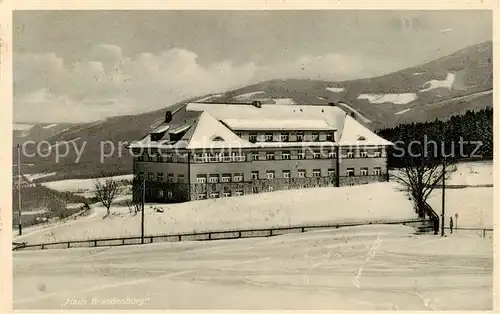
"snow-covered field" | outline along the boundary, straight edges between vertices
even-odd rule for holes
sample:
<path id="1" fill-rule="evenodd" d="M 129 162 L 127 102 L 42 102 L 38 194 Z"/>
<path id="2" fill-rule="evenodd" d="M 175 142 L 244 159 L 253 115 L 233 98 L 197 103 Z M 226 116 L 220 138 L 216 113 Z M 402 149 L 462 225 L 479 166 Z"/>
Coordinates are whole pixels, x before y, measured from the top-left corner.
<path id="1" fill-rule="evenodd" d="M 326 90 L 329 91 L 333 92 L 338 93 L 345 91 L 345 88 L 339 87 L 327 87 Z"/>
<path id="2" fill-rule="evenodd" d="M 13 130 L 20 131 L 24 131 L 29 130 L 35 126 L 31 124 L 14 123 L 13 126 Z"/>
<path id="3" fill-rule="evenodd" d="M 451 177 L 447 180 L 446 184 L 457 185 L 471 185 L 469 186 L 480 185 L 493 184 L 493 166 L 492 162 L 470 162 L 468 163 L 458 163 L 456 166 L 456 171 L 452 173 Z"/>
<path id="4" fill-rule="evenodd" d="M 155 206 L 165 209 L 163 213 L 157 212 L 146 206 L 145 217 L 145 232 L 152 235 L 169 233 L 250 228 L 259 228 L 294 225 L 385 220 L 403 220 L 415 218 L 412 205 L 405 195 L 397 189 L 399 185 L 392 183 L 375 183 L 371 184 L 338 188 L 332 187 L 282 191 L 235 197 L 195 201 L 178 204 L 159 204 Z M 40 243 L 110 237 L 136 236 L 140 234 L 140 215 L 131 215 L 127 206 L 111 207 L 115 215 L 101 220 L 105 213 L 104 208 L 93 205 L 94 215 L 80 218 L 70 224 L 61 224 L 54 227 L 40 228 L 33 232 L 26 230 L 26 234 L 15 239 L 31 243 Z"/>
<path id="5" fill-rule="evenodd" d="M 375 104 L 387 103 L 400 104 L 407 104 L 417 99 L 417 95 L 414 93 L 405 93 L 401 94 L 360 94 L 357 99 L 367 99 L 370 103 Z"/>
<path id="6" fill-rule="evenodd" d="M 395 115 L 400 115 L 410 111 L 411 109 L 412 108 L 409 108 L 402 110 L 395 113 Z"/>
<path id="7" fill-rule="evenodd" d="M 249 309 L 390 310 L 492 310 L 493 266 L 493 247 L 490 239 L 483 239 L 474 234 L 460 233 L 443 238 L 431 235 L 413 235 L 413 228 L 398 226 L 377 226 L 373 225 L 274 237 L 206 242 L 163 243 L 124 247 L 14 252 L 13 309 L 89 310 L 132 309 L 138 310 L 155 309 Z"/>
<path id="8" fill-rule="evenodd" d="M 238 95 L 233 98 L 238 99 L 240 99 L 241 100 L 250 98 L 257 95 L 263 94 L 266 92 L 262 91 L 255 91 L 257 92 L 252 92 Z"/>
<path id="9" fill-rule="evenodd" d="M 41 184 L 51 189 L 63 192 L 71 192 L 81 196 L 90 197 L 94 196 L 92 192 L 94 185 L 96 179 L 70 179 L 66 180 L 55 181 L 47 182 Z M 134 175 L 130 174 L 126 175 L 107 177 L 118 181 L 123 180 L 127 180 L 131 181 Z M 96 178 L 99 180 L 104 180 L 108 178 Z"/>
<path id="10" fill-rule="evenodd" d="M 53 173 L 43 173 L 29 174 L 25 174 L 26 179 L 32 182 L 33 181 L 37 179 L 40 179 L 45 177 L 52 176 L 56 174 L 56 172 L 51 172 Z"/>

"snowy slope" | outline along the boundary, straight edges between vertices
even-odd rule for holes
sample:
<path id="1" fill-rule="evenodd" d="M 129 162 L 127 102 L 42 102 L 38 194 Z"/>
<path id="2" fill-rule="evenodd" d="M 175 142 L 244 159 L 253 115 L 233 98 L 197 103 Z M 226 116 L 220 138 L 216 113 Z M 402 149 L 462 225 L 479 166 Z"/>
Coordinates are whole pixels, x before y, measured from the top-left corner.
<path id="1" fill-rule="evenodd" d="M 411 228 L 400 226 L 364 226 L 296 235 L 292 234 L 277 237 L 205 242 L 165 243 L 109 248 L 13 252 L 14 278 L 13 309 L 59 309 L 63 310 L 78 309 L 136 309 L 233 309 L 374 310 L 491 310 L 493 306 L 493 246 L 491 240 L 481 238 L 474 234 L 462 233 L 443 238 L 430 235 L 414 236 Z M 76 305 L 65 305 L 68 298 L 87 301 Z"/>
<path id="2" fill-rule="evenodd" d="M 391 183 L 375 183 L 367 185 L 343 187 L 338 188 L 332 187 L 282 191 L 237 197 L 203 200 L 170 205 L 162 204 L 157 206 L 164 209 L 164 213 L 158 213 L 147 207 L 145 213 L 146 234 L 156 235 L 169 233 L 211 230 L 224 230 L 240 228 L 260 228 L 291 225 L 384 220 L 402 220 L 415 218 L 412 206 L 405 195 L 397 189 L 398 185 Z M 140 234 L 140 215 L 135 216 L 129 213 L 128 207 L 117 207 L 112 207 L 113 217 L 101 219 L 106 211 L 100 207 L 94 207 L 94 215 L 82 218 L 69 225 L 63 224 L 46 230 L 40 229 L 33 233 L 26 231 L 27 235 L 15 238 L 30 243 L 37 243 L 110 237 L 136 236 Z"/>

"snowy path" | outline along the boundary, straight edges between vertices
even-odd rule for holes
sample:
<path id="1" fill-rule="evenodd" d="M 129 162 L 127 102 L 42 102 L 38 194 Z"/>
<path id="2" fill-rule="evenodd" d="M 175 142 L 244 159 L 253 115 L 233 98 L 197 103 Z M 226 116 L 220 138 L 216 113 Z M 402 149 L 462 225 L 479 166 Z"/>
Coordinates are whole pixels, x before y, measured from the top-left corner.
<path id="1" fill-rule="evenodd" d="M 366 226 L 269 238 L 185 243 L 166 243 L 127 247 L 88 249 L 14 252 L 14 309 L 21 309 L 282 309 L 298 309 L 417 310 L 434 309 L 439 310 L 492 309 L 492 295 L 493 247 L 490 240 L 464 233 L 442 238 L 428 235 L 414 236 L 411 228 L 399 226 Z M 92 304 L 93 300 L 107 302 L 124 298 L 143 303 L 141 308 L 138 304 L 106 305 Z M 68 299 L 78 301 L 79 305 L 64 305 Z"/>

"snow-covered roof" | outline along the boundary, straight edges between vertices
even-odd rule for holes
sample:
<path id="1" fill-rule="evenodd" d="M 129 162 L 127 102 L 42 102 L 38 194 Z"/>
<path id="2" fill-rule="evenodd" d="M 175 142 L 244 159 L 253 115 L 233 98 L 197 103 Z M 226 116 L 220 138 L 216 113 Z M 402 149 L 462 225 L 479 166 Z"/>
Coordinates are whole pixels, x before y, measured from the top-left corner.
<path id="1" fill-rule="evenodd" d="M 168 124 L 163 124 L 159 126 L 149 133 L 162 133 L 167 131 L 170 127 Z"/>
<path id="2" fill-rule="evenodd" d="M 186 111 L 200 111 L 209 112 L 216 119 L 222 121 L 234 130 L 253 130 L 274 129 L 279 130 L 286 129 L 295 130 L 299 129 L 304 130 L 339 130 L 338 123 L 342 121 L 345 112 L 341 109 L 334 106 L 302 105 L 297 105 L 262 104 L 260 108 L 249 104 L 227 104 L 205 103 L 191 103 L 187 105 Z"/>
<path id="3" fill-rule="evenodd" d="M 348 145 L 357 146 L 367 146 L 394 145 L 390 142 L 377 135 L 350 116 L 346 114 L 343 128 L 340 137 L 339 145 L 344 146 Z"/>
<path id="4" fill-rule="evenodd" d="M 242 139 L 208 113 L 205 110 L 200 116 L 198 122 L 187 147 L 189 149 L 199 149 L 222 148 L 244 148 L 251 147 L 253 144 Z"/>
<path id="5" fill-rule="evenodd" d="M 301 120 L 297 119 L 293 120 L 271 119 L 224 119 L 221 121 L 233 130 L 239 130 L 243 131 L 250 130 L 271 130 L 275 131 L 284 130 L 336 130 L 336 128 L 330 125 L 324 120 L 309 120 L 303 119 Z"/>

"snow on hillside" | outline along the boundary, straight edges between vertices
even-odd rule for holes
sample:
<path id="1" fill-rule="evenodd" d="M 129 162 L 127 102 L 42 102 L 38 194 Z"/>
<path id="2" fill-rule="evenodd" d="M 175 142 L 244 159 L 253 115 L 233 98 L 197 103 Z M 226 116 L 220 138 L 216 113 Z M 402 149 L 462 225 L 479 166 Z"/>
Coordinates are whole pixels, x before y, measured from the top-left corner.
<path id="1" fill-rule="evenodd" d="M 410 108 L 406 109 L 405 109 L 395 113 L 395 115 L 400 115 L 410 111 L 412 109 Z"/>
<path id="2" fill-rule="evenodd" d="M 272 100 L 274 101 L 274 103 L 278 105 L 289 105 L 296 104 L 296 103 L 293 99 L 289 98 L 276 98 Z"/>
<path id="3" fill-rule="evenodd" d="M 360 94 L 356 99 L 367 99 L 370 103 L 375 104 L 387 103 L 400 104 L 407 104 L 417 99 L 416 93 L 404 93 L 402 94 Z"/>
<path id="4" fill-rule="evenodd" d="M 58 125 L 59 124 L 49 124 L 51 125 L 47 125 L 42 127 L 43 129 L 47 129 L 52 128 Z"/>
<path id="5" fill-rule="evenodd" d="M 55 175 L 56 173 L 57 172 L 53 172 L 51 173 L 42 173 L 30 174 L 26 174 L 24 175 L 26 178 L 27 179 L 32 182 L 32 181 L 46 177 Z"/>
<path id="6" fill-rule="evenodd" d="M 425 83 L 424 86 L 428 86 L 429 87 L 419 90 L 419 92 L 424 92 L 435 89 L 440 88 L 444 88 L 451 89 L 453 84 L 455 80 L 455 74 L 451 73 L 448 73 L 446 79 L 442 80 L 432 80 Z"/>
<path id="7" fill-rule="evenodd" d="M 257 92 L 252 92 L 238 95 L 233 98 L 237 99 L 244 99 L 251 98 L 253 96 L 265 93 L 265 91 L 255 91 Z"/>
<path id="8" fill-rule="evenodd" d="M 24 131 L 29 130 L 34 127 L 34 125 L 28 124 L 14 123 L 13 126 L 13 130 L 18 131 Z"/>
<path id="9" fill-rule="evenodd" d="M 386 220 L 402 220 L 415 218 L 412 205 L 405 195 L 398 190 L 399 185 L 394 183 L 375 183 L 358 186 L 316 188 L 282 191 L 237 197 L 203 200 L 176 204 L 159 204 L 154 206 L 162 208 L 165 212 L 159 213 L 146 206 L 146 234 L 157 234 L 211 230 L 223 230 L 239 228 L 254 228 L 308 224 Z M 83 218 L 70 226 L 61 225 L 55 228 L 28 236 L 23 240 L 31 243 L 95 238 L 104 237 L 137 236 L 140 231 L 140 215 L 130 216 L 128 207 L 115 207 L 111 210 L 116 213 L 112 218 L 101 219 L 105 212 L 104 208 L 94 207 L 95 214 L 92 219 Z"/>
<path id="10" fill-rule="evenodd" d="M 326 90 L 329 91 L 333 92 L 338 93 L 345 91 L 345 88 L 339 87 L 327 87 Z"/>
<path id="11" fill-rule="evenodd" d="M 138 304 L 91 304 L 92 298 L 103 300 L 121 300 L 127 298 L 143 302 L 141 309 L 220 309 L 345 310 L 491 310 L 493 306 L 493 245 L 491 240 L 464 232 L 442 237 L 430 235 L 413 235 L 413 228 L 401 226 L 378 226 L 374 225 L 285 235 L 275 237 L 206 242 L 162 243 L 121 247 L 72 249 L 13 252 L 14 278 L 13 309 L 69 309 L 63 305 L 68 300 L 89 300 L 86 304 L 70 307 L 75 309 L 110 310 L 138 309 Z"/>
<path id="12" fill-rule="evenodd" d="M 56 181 L 45 182 L 41 184 L 51 189 L 63 192 L 70 192 L 86 197 L 92 197 L 93 193 L 92 192 L 96 178 L 92 179 L 72 179 Z M 126 180 L 130 181 L 133 179 L 133 175 L 126 175 L 116 176 L 104 178 L 97 178 L 98 180 L 112 179 L 117 181 Z"/>
<path id="13" fill-rule="evenodd" d="M 492 162 L 471 162 L 469 163 L 458 163 L 456 166 L 456 170 L 451 174 L 450 179 L 447 180 L 446 184 L 457 185 L 467 185 L 471 186 L 478 185 L 493 184 L 493 166 Z"/>
<path id="14" fill-rule="evenodd" d="M 445 194 L 445 225 L 449 224 L 450 215 L 455 217 L 455 213 L 459 215 L 458 222 L 458 227 L 477 228 L 493 228 L 494 218 L 494 210 L 493 205 L 494 191 L 492 187 L 486 188 L 474 188 L 473 187 L 458 189 L 446 189 Z M 442 189 L 435 189 L 429 197 L 428 202 L 435 211 L 440 214 L 442 206 Z"/>

